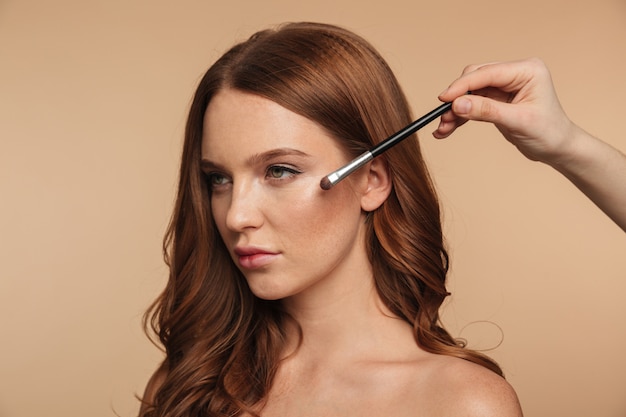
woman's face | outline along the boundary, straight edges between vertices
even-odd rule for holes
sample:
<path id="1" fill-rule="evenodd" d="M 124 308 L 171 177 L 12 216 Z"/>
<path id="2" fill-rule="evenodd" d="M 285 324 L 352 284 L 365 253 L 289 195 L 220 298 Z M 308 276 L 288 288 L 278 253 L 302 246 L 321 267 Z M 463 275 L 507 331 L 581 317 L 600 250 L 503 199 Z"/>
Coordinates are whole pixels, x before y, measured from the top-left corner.
<path id="1" fill-rule="evenodd" d="M 328 191 L 321 190 L 319 183 L 321 178 L 346 163 L 349 159 L 334 140 L 319 125 L 265 98 L 227 88 L 214 96 L 205 114 L 202 147 L 202 167 L 211 191 L 211 207 L 218 230 L 234 262 L 242 272 L 254 294 L 263 299 L 280 299 L 320 289 L 337 287 L 341 281 L 340 277 L 359 276 L 370 271 L 364 244 L 364 215 L 361 209 L 361 193 L 365 187 L 362 173 L 357 173 Z"/>

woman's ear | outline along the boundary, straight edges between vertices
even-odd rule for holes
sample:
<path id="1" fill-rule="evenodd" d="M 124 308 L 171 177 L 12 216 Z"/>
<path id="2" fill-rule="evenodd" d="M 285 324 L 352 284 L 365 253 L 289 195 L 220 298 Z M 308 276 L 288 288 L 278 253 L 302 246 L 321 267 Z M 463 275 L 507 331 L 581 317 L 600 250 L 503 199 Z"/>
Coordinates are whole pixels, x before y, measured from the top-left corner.
<path id="1" fill-rule="evenodd" d="M 383 158 L 375 158 L 367 166 L 368 171 L 366 177 L 367 184 L 365 189 L 361 196 L 361 206 L 362 210 L 369 212 L 376 209 L 386 200 L 390 193 L 392 185 L 386 162 Z"/>

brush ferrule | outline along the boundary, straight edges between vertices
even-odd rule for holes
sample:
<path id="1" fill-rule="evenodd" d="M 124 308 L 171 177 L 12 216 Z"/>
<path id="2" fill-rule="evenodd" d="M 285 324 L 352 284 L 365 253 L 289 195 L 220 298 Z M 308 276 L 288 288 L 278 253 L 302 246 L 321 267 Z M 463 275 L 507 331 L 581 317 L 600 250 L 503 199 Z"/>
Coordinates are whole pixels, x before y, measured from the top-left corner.
<path id="1" fill-rule="evenodd" d="M 332 187 L 339 182 L 356 170 L 374 158 L 370 151 L 366 151 L 358 157 L 346 165 L 328 175 L 327 177 Z"/>

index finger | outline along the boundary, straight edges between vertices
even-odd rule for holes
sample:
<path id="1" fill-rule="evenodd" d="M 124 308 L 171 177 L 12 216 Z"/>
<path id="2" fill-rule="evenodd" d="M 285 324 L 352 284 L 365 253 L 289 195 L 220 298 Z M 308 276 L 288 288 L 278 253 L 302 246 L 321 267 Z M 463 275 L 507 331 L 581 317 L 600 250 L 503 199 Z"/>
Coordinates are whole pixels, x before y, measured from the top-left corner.
<path id="1" fill-rule="evenodd" d="M 513 62 L 501 62 L 478 65 L 468 66 L 461 76 L 456 80 L 443 92 L 439 95 L 439 99 L 445 102 L 453 100 L 471 90 L 475 94 L 490 96 L 496 91 L 500 90 L 506 94 L 518 91 L 525 84 L 531 79 L 533 70 L 527 61 L 515 61 Z"/>

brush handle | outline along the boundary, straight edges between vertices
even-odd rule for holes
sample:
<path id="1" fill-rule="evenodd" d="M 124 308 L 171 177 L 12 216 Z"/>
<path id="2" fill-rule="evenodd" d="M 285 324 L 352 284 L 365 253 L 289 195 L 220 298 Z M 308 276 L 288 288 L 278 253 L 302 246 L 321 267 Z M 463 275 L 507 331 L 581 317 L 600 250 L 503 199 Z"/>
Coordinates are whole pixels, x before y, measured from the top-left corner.
<path id="1" fill-rule="evenodd" d="M 413 122 L 380 143 L 370 151 L 374 158 L 384 152 L 426 125 L 442 115 L 451 109 L 452 103 L 448 102 L 441 105 Z"/>
<path id="2" fill-rule="evenodd" d="M 363 153 L 346 165 L 331 173 L 325 177 L 320 181 L 320 187 L 324 190 L 329 190 L 337 183 L 342 180 L 357 169 L 364 165 L 375 157 L 386 151 L 435 119 L 451 109 L 452 103 L 448 102 L 441 105 L 413 122 L 380 143 L 372 149 Z"/>

